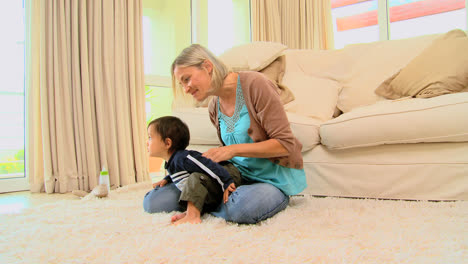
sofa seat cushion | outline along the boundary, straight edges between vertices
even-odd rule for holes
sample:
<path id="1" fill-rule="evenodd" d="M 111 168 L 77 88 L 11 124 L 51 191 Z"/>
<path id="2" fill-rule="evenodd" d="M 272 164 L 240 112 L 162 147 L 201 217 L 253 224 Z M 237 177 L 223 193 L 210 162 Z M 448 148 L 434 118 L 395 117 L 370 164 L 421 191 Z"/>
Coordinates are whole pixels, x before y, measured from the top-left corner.
<path id="1" fill-rule="evenodd" d="M 459 142 L 468 141 L 468 93 L 459 93 L 440 96 L 427 99 L 417 98 L 408 98 L 392 101 L 388 100 L 379 102 L 372 105 L 357 108 L 336 118 L 323 123 L 320 128 L 321 143 L 331 149 L 342 149 L 387 144 L 433 142 Z"/>
<path id="2" fill-rule="evenodd" d="M 208 110 L 207 108 L 181 108 L 173 110 L 172 114 L 185 122 L 189 128 L 191 136 L 190 141 L 190 145 L 218 145 L 220 144 L 215 127 L 214 127 L 209 119 Z M 319 132 L 321 121 L 315 118 L 311 118 L 291 113 L 287 113 L 288 119 L 293 133 L 303 146 L 301 151 L 306 151 L 311 149 L 320 143 Z"/>

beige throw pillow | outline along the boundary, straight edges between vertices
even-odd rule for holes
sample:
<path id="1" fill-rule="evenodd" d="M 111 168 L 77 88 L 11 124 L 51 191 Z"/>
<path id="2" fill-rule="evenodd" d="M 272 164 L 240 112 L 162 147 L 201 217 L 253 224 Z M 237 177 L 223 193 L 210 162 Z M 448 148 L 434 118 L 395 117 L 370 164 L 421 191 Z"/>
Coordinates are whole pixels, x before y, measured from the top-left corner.
<path id="1" fill-rule="evenodd" d="M 266 75 L 277 87 L 280 98 L 283 104 L 287 104 L 295 99 L 293 93 L 281 82 L 285 71 L 286 63 L 285 57 L 282 52 L 288 48 L 283 43 L 260 41 L 255 41 L 253 42 L 236 46 L 229 49 L 219 56 L 220 59 L 234 71 L 259 71 Z M 206 102 L 197 106 L 207 106 Z"/>
<path id="2" fill-rule="evenodd" d="M 285 56 L 283 55 L 276 59 L 269 65 L 261 70 L 259 71 L 265 75 L 277 86 L 281 101 L 284 105 L 294 100 L 295 98 L 293 94 L 287 86 L 282 83 L 283 77 L 285 73 L 286 61 Z"/>
<path id="3" fill-rule="evenodd" d="M 437 39 L 420 54 L 416 57 L 405 67 L 382 83 L 375 91 L 375 93 L 388 99 L 396 99 L 409 96 L 423 98 L 427 98 L 455 92 L 467 91 L 468 83 L 468 39 L 463 31 L 459 30 L 453 30 Z"/>
<path id="4" fill-rule="evenodd" d="M 276 59 L 269 65 L 261 70 L 259 71 L 262 73 L 268 77 L 268 78 L 276 83 L 281 83 L 285 72 L 285 70 L 286 62 L 284 54 Z"/>
<path id="5" fill-rule="evenodd" d="M 229 49 L 219 56 L 221 60 L 235 71 L 244 71 L 248 70 L 253 71 L 259 71 L 271 64 L 274 60 L 278 58 L 286 48 L 288 47 L 280 43 L 260 41 L 253 42 L 236 46 Z"/>

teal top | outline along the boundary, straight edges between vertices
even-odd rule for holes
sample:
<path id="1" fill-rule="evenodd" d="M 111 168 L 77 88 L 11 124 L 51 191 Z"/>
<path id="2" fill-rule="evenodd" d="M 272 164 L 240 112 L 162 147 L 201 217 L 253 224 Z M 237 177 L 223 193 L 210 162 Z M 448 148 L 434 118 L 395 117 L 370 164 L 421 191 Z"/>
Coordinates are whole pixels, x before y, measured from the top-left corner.
<path id="1" fill-rule="evenodd" d="M 304 170 L 285 167 L 274 163 L 265 158 L 237 157 L 237 155 L 230 160 L 239 170 L 243 178 L 249 181 L 269 183 L 275 186 L 287 195 L 294 195 L 299 193 L 304 190 L 307 185 Z M 250 118 L 245 103 L 239 78 L 238 79 L 236 93 L 236 101 L 235 110 L 233 116 L 229 117 L 223 114 L 219 108 L 219 98 L 217 103 L 218 111 L 218 118 L 220 125 L 221 138 L 226 145 L 249 143 L 254 143 L 247 132 L 250 126 Z"/>

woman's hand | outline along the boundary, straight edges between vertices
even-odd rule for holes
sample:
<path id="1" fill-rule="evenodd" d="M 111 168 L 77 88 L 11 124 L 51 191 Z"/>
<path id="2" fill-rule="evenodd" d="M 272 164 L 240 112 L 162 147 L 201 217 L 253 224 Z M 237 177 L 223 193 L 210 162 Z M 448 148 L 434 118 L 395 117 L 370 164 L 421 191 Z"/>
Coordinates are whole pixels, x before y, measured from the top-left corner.
<path id="1" fill-rule="evenodd" d="M 234 183 L 232 183 L 228 186 L 229 187 L 225 189 L 223 196 L 223 201 L 225 204 L 228 200 L 229 195 L 236 190 L 236 187 Z"/>
<path id="2" fill-rule="evenodd" d="M 152 184 L 153 188 L 156 188 L 157 186 L 162 187 L 167 184 L 167 180 L 163 179 L 164 180 L 161 180 Z"/>
<path id="3" fill-rule="evenodd" d="M 206 157 L 206 158 L 210 159 L 215 162 L 219 162 L 228 160 L 234 157 L 231 146 L 222 146 L 224 147 L 212 148 L 203 153 L 202 156 Z"/>
<path id="4" fill-rule="evenodd" d="M 236 144 L 214 148 L 210 149 L 203 153 L 203 156 L 212 160 L 215 162 L 219 162 L 229 160 L 236 156 L 237 157 L 265 158 L 279 157 L 286 156 L 289 154 L 287 149 L 284 148 L 278 140 L 274 139 L 270 139 L 260 142 L 252 143 Z"/>

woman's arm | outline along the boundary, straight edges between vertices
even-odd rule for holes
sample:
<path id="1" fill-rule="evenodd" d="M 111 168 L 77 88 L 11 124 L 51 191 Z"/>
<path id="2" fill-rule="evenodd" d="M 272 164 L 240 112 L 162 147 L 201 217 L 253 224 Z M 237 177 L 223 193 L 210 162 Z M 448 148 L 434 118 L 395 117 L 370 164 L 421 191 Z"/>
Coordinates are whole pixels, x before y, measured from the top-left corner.
<path id="1" fill-rule="evenodd" d="M 289 121 L 286 114 L 284 107 L 276 90 L 276 86 L 263 75 L 255 72 L 249 74 L 243 86 L 242 86 L 245 92 L 244 96 L 246 105 L 248 109 L 251 123 L 250 126 L 249 136 L 253 139 L 254 142 L 260 142 L 269 139 L 274 139 L 284 147 L 287 151 L 289 153 L 293 152 L 296 146 L 296 140 L 291 130 Z M 269 156 L 269 158 L 275 158 L 280 156 Z"/>
<path id="2" fill-rule="evenodd" d="M 262 75 L 249 73 L 245 78 L 249 78 L 244 83 L 244 87 L 248 96 L 245 98 L 250 117 L 256 129 L 253 134 L 249 134 L 255 143 L 241 144 L 236 144 L 209 149 L 202 155 L 217 162 L 228 160 L 236 156 L 259 158 L 278 158 L 291 155 L 295 148 L 301 148 L 291 131 L 285 111 L 273 84 Z M 209 105 L 210 120 L 217 129 L 219 139 L 222 142 L 220 134 L 217 107 L 217 100 L 213 99 Z"/>
<path id="3" fill-rule="evenodd" d="M 217 162 L 228 160 L 236 156 L 246 157 L 261 158 L 281 157 L 282 156 L 288 155 L 288 151 L 275 139 L 270 139 L 265 141 L 255 143 L 237 144 L 215 148 L 210 149 L 202 154 L 203 156 Z"/>

